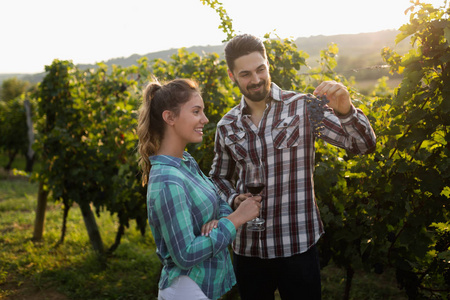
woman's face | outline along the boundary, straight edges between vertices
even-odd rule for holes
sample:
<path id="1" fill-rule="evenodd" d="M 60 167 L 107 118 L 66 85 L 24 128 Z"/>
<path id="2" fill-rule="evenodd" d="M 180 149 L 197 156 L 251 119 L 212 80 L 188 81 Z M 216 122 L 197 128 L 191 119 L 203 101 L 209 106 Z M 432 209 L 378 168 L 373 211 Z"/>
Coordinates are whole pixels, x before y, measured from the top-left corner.
<path id="1" fill-rule="evenodd" d="M 204 113 L 204 103 L 202 98 L 198 93 L 193 93 L 189 101 L 183 104 L 180 108 L 180 112 L 178 116 L 174 120 L 174 131 L 182 143 L 198 143 L 202 141 L 203 137 L 203 131 L 204 125 L 210 122 Z"/>

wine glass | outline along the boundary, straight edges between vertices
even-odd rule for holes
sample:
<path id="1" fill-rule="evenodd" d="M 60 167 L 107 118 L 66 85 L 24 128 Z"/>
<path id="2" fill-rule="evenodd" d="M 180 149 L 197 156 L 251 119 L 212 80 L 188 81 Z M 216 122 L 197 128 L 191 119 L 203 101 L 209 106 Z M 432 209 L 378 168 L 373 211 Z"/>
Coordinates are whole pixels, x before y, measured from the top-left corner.
<path id="1" fill-rule="evenodd" d="M 264 169 L 262 164 L 257 165 L 253 164 L 248 164 L 246 172 L 246 178 L 245 185 L 247 190 L 254 196 L 260 194 L 265 187 L 264 173 Z M 264 231 L 265 229 L 264 225 L 265 220 L 259 217 L 258 217 L 248 222 L 247 223 L 247 229 L 251 231 Z"/>

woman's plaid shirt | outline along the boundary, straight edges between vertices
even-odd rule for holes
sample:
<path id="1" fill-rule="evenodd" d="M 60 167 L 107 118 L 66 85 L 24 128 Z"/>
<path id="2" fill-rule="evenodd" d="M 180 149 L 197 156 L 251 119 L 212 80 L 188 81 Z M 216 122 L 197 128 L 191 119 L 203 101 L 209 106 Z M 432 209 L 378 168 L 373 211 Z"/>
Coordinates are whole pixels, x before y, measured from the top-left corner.
<path id="1" fill-rule="evenodd" d="M 228 247 L 236 235 L 235 225 L 226 218 L 232 211 L 229 205 L 218 196 L 214 184 L 201 171 L 198 165 L 189 153 L 184 152 L 183 159 L 169 156 L 160 155 L 150 157 L 151 166 L 147 194 L 148 219 L 157 248 L 157 254 L 163 264 L 158 288 L 163 289 L 171 285 L 172 281 L 180 275 L 186 275 L 193 279 L 210 299 L 217 299 L 229 290 L 236 283 Z M 212 230 L 209 236 L 201 236 L 201 226 L 214 219 L 219 220 L 218 228 Z"/>
<path id="2" fill-rule="evenodd" d="M 266 187 L 263 193 L 262 216 L 266 221 L 264 232 L 248 232 L 245 225 L 238 229 L 236 240 L 232 243 L 236 254 L 265 258 L 287 257 L 304 252 L 316 243 L 323 233 L 323 226 L 315 199 L 313 178 L 315 149 L 313 132 L 307 116 L 305 94 L 289 91 L 284 91 L 272 83 L 270 95 L 272 99 L 266 108 L 258 128 L 253 124 L 246 112 L 247 108 L 243 96 L 239 105 L 230 110 L 217 125 L 214 158 L 212 168 L 209 175 L 219 189 L 221 196 L 231 204 L 236 195 L 245 193 L 245 166 L 249 163 L 261 160 L 266 166 Z M 321 138 L 328 143 L 348 150 L 356 154 L 368 153 L 375 149 L 376 137 L 367 118 L 361 110 L 352 107 L 352 112 L 345 116 L 336 116 L 331 109 L 327 110 L 323 122 L 325 127 L 321 132 Z"/>

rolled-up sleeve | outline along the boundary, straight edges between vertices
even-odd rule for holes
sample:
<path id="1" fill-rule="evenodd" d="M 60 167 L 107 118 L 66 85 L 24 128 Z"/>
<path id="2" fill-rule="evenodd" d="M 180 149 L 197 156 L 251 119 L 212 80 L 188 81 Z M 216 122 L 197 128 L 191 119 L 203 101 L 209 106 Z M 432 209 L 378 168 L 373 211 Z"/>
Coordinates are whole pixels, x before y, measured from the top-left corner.
<path id="1" fill-rule="evenodd" d="M 323 121 L 325 129 L 322 132 L 321 138 L 325 141 L 333 145 L 347 150 L 355 154 L 367 154 L 373 152 L 376 147 L 376 136 L 372 128 L 368 119 L 362 111 L 352 106 L 352 110 L 349 114 L 342 116 L 338 116 L 333 113 L 331 109 L 325 112 L 325 117 Z"/>

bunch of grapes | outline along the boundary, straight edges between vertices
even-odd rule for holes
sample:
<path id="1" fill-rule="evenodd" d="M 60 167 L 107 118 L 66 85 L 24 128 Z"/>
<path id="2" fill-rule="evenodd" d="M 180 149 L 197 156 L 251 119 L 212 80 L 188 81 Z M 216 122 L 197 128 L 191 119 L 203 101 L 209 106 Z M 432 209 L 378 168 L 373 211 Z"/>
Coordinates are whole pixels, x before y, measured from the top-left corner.
<path id="1" fill-rule="evenodd" d="M 326 110 L 325 106 L 330 102 L 326 97 L 326 95 L 319 96 L 317 97 L 311 94 L 307 94 L 305 97 L 309 118 L 313 131 L 313 133 L 316 138 L 320 137 L 322 129 L 324 128 L 323 122 L 324 116 L 324 111 Z"/>

